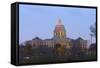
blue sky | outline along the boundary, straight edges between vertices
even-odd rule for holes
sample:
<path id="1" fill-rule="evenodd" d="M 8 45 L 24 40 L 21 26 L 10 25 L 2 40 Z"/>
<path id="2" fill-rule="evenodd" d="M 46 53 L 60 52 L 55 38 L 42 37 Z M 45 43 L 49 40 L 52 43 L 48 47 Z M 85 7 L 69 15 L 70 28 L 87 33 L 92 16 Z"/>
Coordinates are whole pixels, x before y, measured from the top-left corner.
<path id="1" fill-rule="evenodd" d="M 60 18 L 66 29 L 67 38 L 68 37 L 74 39 L 79 38 L 77 37 L 82 37 L 83 39 L 90 40 L 90 26 L 95 24 L 95 18 L 96 10 L 94 9 L 84 8 L 68 7 L 58 7 L 46 6 L 26 5 L 20 4 L 19 9 L 19 43 L 21 43 L 27 40 L 30 40 L 37 36 L 38 37 L 42 38 L 40 39 L 46 39 L 51 38 L 53 37 L 53 33 L 56 23 L 57 25 L 57 20 Z"/>

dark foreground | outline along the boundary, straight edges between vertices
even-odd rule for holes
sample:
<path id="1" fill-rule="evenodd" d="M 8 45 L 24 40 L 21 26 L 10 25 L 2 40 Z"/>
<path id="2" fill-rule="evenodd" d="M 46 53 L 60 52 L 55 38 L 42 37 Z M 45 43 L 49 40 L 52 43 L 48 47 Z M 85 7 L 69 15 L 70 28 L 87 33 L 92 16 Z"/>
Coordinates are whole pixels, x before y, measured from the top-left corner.
<path id="1" fill-rule="evenodd" d="M 98 59 L 97 58 L 96 50 L 92 49 L 93 50 L 90 49 L 82 51 L 83 50 L 77 49 L 73 49 L 67 50 L 69 49 L 63 49 L 63 51 L 61 52 L 57 51 L 57 49 L 53 48 L 40 48 L 42 47 L 38 48 L 31 49 L 33 48 L 30 47 L 24 48 L 26 47 L 20 47 L 19 50 L 19 64 L 36 64 L 49 63 L 64 62 L 70 62 L 85 61 L 90 61 Z"/>

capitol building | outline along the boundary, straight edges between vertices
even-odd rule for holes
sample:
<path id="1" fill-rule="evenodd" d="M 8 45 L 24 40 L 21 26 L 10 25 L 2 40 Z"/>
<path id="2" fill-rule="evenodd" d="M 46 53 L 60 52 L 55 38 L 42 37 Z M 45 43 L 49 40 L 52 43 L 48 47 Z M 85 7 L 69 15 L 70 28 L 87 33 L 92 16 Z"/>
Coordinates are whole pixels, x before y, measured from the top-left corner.
<path id="1" fill-rule="evenodd" d="M 40 46 L 44 46 L 52 48 L 56 47 L 54 46 L 58 44 L 59 44 L 61 48 L 62 47 L 69 49 L 73 47 L 79 47 L 83 49 L 87 47 L 87 40 L 85 40 L 80 37 L 76 39 L 74 39 L 68 38 L 66 33 L 67 33 L 65 28 L 63 24 L 62 23 L 61 19 L 59 19 L 58 18 L 57 23 L 53 32 L 53 38 L 47 39 L 42 40 L 41 38 L 37 37 L 34 38 L 34 39 L 24 42 L 30 44 L 31 44 L 33 48 L 36 48 Z"/>

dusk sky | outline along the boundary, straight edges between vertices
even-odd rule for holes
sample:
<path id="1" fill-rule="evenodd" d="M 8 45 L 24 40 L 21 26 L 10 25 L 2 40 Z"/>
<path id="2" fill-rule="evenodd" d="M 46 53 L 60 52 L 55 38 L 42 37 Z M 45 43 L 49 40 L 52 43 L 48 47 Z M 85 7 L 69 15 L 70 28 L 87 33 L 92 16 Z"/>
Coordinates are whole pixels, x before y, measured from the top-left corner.
<path id="1" fill-rule="evenodd" d="M 26 5 L 20 4 L 19 9 L 19 43 L 21 43 L 25 41 L 30 40 L 36 37 L 38 37 L 42 39 L 48 39 L 53 37 L 53 32 L 55 27 L 57 23 L 57 20 L 60 18 L 66 29 L 66 34 L 67 34 L 66 36 L 73 39 L 78 39 L 76 38 L 81 37 L 86 40 L 90 40 L 90 26 L 95 24 L 96 20 L 96 9 L 90 8 L 84 8 L 68 7 L 61 7 L 47 6 L 31 5 Z M 94 39 L 93 41 L 95 41 Z"/>

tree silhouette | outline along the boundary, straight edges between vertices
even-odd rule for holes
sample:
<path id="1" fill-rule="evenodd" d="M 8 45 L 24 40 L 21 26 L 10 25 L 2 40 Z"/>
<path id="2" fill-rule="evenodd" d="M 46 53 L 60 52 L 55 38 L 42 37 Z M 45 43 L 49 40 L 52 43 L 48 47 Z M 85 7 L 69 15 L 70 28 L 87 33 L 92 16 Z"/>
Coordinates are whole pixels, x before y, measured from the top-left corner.
<path id="1" fill-rule="evenodd" d="M 93 25 L 90 26 L 90 30 L 93 37 L 94 36 L 95 38 L 96 32 L 96 23 L 93 27 Z"/>
<path id="2" fill-rule="evenodd" d="M 93 27 L 93 25 L 90 26 L 90 30 L 91 34 L 90 32 L 91 40 L 91 44 L 92 42 L 92 37 L 94 37 L 95 39 L 96 35 L 96 23 Z"/>
<path id="3" fill-rule="evenodd" d="M 25 55 L 30 57 L 31 55 L 32 57 L 32 46 L 31 45 L 27 43 L 25 46 Z"/>
<path id="4" fill-rule="evenodd" d="M 61 56 L 64 55 L 65 51 L 65 47 L 58 43 L 54 45 L 56 46 L 54 47 L 55 51 L 54 51 L 57 56 Z"/>

